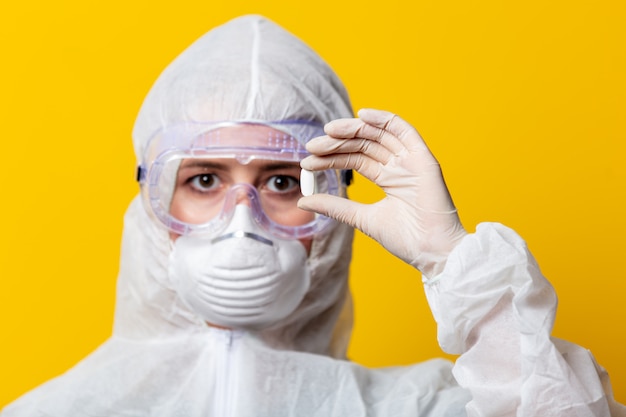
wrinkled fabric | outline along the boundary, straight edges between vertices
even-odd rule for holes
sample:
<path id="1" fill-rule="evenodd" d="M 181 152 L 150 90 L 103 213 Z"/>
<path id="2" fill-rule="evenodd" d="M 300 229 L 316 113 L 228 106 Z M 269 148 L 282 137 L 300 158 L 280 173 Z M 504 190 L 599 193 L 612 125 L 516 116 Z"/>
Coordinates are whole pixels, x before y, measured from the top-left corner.
<path id="1" fill-rule="evenodd" d="M 556 294 L 541 272 L 525 243 L 515 232 L 501 225 L 486 223 L 478 226 L 476 234 L 466 237 L 450 255 L 443 273 L 431 280 L 425 280 L 427 297 L 438 326 L 438 342 L 445 352 L 462 355 L 456 361 L 453 371 L 456 380 L 471 392 L 473 400 L 467 405 L 468 416 L 626 416 L 626 408 L 614 402 L 607 374 L 595 361 L 590 352 L 574 344 L 551 337 L 557 304 Z"/>
<path id="2" fill-rule="evenodd" d="M 156 341 L 134 341 L 113 337 L 89 357 L 61 378 L 50 382 L 4 411 L 3 416 L 121 416 L 186 417 L 215 416 L 284 417 L 307 416 L 330 417 L 371 416 L 462 416 L 467 394 L 453 382 L 448 362 L 436 360 L 411 367 L 385 370 L 369 370 L 347 361 L 336 360 L 326 356 L 291 351 L 287 352 L 269 348 L 252 335 L 209 328 L 205 331 Z"/>
<path id="3" fill-rule="evenodd" d="M 454 366 L 449 361 L 435 360 L 407 367 L 367 369 L 344 359 L 351 326 L 351 303 L 347 282 L 353 231 L 338 222 L 328 233 L 315 237 L 307 262 L 312 274 L 309 291 L 294 313 L 275 326 L 261 331 L 234 331 L 211 328 L 182 302 L 168 273 L 171 246 L 168 232 L 146 213 L 139 197 L 131 203 L 125 218 L 113 337 L 72 369 L 20 398 L 1 412 L 2 417 L 158 416 L 213 417 L 242 416 L 343 416 L 535 416 L 539 415 L 590 416 L 625 415 L 622 407 L 612 401 L 607 377 L 588 352 L 571 344 L 549 338 L 557 299 L 517 234 L 501 226 L 489 224 L 480 226 L 475 234 L 467 236 L 451 254 L 442 273 L 426 282 L 427 296 L 438 324 L 440 345 L 447 351 L 462 354 Z M 333 119 L 352 116 L 347 95 L 339 80 L 316 54 L 294 37 L 262 17 L 251 16 L 237 19 L 208 33 L 177 58 L 162 74 L 143 103 L 133 134 L 138 160 L 152 134 L 171 125 L 222 120 L 310 120 L 325 123 Z"/>

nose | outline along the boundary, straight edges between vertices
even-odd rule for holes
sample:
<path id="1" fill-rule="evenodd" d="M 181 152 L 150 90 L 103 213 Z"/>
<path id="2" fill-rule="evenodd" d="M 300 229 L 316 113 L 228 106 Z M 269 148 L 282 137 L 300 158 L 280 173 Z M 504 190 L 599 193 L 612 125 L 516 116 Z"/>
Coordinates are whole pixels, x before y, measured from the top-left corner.
<path id="1" fill-rule="evenodd" d="M 256 232 L 259 223 L 256 223 L 254 214 L 250 206 L 237 204 L 234 208 L 233 215 L 223 234 L 211 240 L 211 244 L 230 239 L 243 239 L 241 238 L 251 239 L 266 245 L 270 246 L 274 245 L 273 241 Z"/>
<path id="2" fill-rule="evenodd" d="M 250 196 L 244 193 L 238 193 L 236 196 L 236 205 L 247 205 L 245 206 L 251 207 L 251 205 Z"/>
<path id="3" fill-rule="evenodd" d="M 247 206 L 251 208 L 258 203 L 258 194 L 253 186 L 247 183 L 240 183 L 232 186 L 230 192 L 234 194 L 234 199 L 235 205 L 243 205 Z"/>
<path id="4" fill-rule="evenodd" d="M 231 186 L 228 191 L 224 203 L 223 212 L 227 213 L 231 211 L 236 210 L 240 207 L 248 209 L 255 219 L 260 220 L 263 210 L 261 204 L 260 197 L 256 188 L 252 185 L 248 183 L 238 183 Z"/>

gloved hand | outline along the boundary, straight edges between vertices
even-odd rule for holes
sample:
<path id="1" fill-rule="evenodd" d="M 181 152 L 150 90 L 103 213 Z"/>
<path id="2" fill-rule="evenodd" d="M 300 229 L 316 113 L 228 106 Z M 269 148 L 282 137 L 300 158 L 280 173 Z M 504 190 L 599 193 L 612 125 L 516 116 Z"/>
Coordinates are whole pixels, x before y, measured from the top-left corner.
<path id="1" fill-rule="evenodd" d="M 438 163 L 417 131 L 408 123 L 392 113 L 365 108 L 358 113 L 359 118 L 334 120 L 325 126 L 326 136 L 316 138 L 307 143 L 307 149 L 312 155 L 301 161 L 302 168 L 312 171 L 330 169 L 353 169 L 378 185 L 384 190 L 386 197 L 374 204 L 364 204 L 323 193 L 301 198 L 298 204 L 300 208 L 317 212 L 353 226 L 379 242 L 391 253 L 420 270 L 425 276 L 430 278 L 442 271 L 449 253 L 466 234 L 446 186 Z"/>

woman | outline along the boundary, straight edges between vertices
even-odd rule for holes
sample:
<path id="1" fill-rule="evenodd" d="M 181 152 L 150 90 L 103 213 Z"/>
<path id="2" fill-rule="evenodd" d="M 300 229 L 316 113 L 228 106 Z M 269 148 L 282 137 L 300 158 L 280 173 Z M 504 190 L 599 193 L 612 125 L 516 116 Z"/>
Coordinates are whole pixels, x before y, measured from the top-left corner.
<path id="1" fill-rule="evenodd" d="M 587 416 L 626 415 L 624 407 L 614 402 L 606 375 L 585 349 L 550 337 L 557 299 L 521 240 L 513 231 L 497 224 L 480 225 L 475 234 L 467 234 L 461 225 L 437 163 L 416 130 L 396 115 L 376 110 L 363 110 L 355 120 L 344 87 L 329 67 L 303 43 L 264 18 L 253 16 L 236 19 L 208 33 L 184 52 L 163 72 L 144 101 L 133 134 L 142 193 L 131 205 L 126 216 L 113 336 L 98 350 L 62 376 L 23 396 L 4 410 L 2 416 L 148 415 L 153 416 L 357 416 L 568 415 Z M 422 272 L 431 309 L 439 325 L 439 340 L 443 350 L 461 355 L 454 365 L 441 359 L 402 368 L 371 370 L 344 360 L 352 320 L 347 282 L 353 226 L 358 228 Z M 353 168 L 386 190 L 386 199 L 364 206 L 343 198 Z M 313 174 L 315 195 L 300 198 L 300 165 Z"/>

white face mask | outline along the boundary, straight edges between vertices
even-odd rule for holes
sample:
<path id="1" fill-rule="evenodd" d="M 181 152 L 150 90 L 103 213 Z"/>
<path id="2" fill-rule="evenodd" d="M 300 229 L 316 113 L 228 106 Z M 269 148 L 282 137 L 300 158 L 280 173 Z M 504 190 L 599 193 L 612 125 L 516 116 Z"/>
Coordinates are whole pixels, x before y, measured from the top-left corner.
<path id="1" fill-rule="evenodd" d="M 169 275 L 179 295 L 187 305 L 209 323 L 231 328 L 252 330 L 266 328 L 285 318 L 297 308 L 310 286 L 310 271 L 306 262 L 307 254 L 303 244 L 296 240 L 285 240 L 274 237 L 263 231 L 252 219 L 249 207 L 239 204 L 235 209 L 231 222 L 220 236 L 211 238 L 191 235 L 178 237 L 170 256 Z"/>

